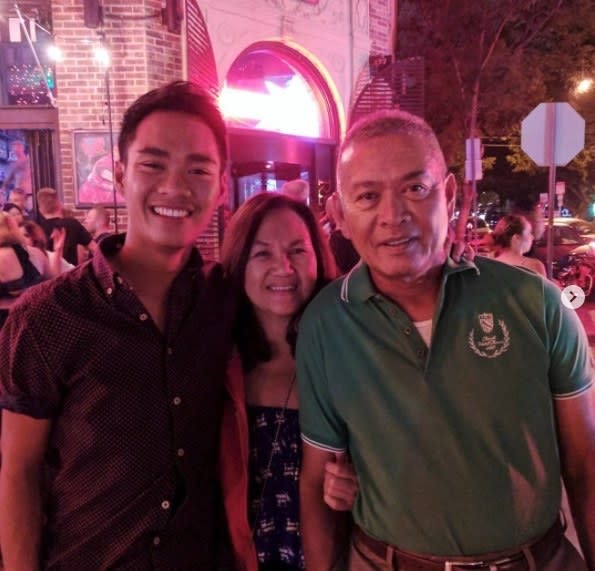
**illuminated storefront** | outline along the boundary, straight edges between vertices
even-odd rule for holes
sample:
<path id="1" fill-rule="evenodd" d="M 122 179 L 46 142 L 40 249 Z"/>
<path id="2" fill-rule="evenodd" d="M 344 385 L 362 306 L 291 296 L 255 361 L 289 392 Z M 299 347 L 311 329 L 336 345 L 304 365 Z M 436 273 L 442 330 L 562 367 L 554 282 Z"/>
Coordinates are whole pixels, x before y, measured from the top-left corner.
<path id="1" fill-rule="evenodd" d="M 333 96 L 320 72 L 307 58 L 296 50 L 277 42 L 260 42 L 243 51 L 231 66 L 219 98 L 220 104 L 229 126 L 231 153 L 231 172 L 234 184 L 233 208 L 254 194 L 263 191 L 278 191 L 288 181 L 298 179 L 308 182 L 310 190 L 310 204 L 317 205 L 317 191 L 323 185 L 332 184 L 334 154 L 340 135 L 339 117 Z"/>

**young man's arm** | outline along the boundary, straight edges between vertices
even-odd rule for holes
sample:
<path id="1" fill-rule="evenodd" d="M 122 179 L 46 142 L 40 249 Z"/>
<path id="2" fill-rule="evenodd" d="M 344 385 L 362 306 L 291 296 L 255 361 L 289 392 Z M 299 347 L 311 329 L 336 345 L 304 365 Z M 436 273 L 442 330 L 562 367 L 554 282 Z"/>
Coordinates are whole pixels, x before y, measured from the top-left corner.
<path id="1" fill-rule="evenodd" d="M 590 569 L 595 569 L 595 385 L 591 385 L 590 389 L 575 398 L 554 400 L 563 476 L 569 497 L 569 501 L 578 536 L 585 558 Z"/>
<path id="2" fill-rule="evenodd" d="M 1 446 L 2 465 L 0 471 L 0 549 L 6 571 L 37 571 L 40 567 L 40 553 L 42 518 L 41 483 L 42 468 L 51 422 L 45 419 L 41 420 L 3 410 L 2 415 Z"/>
<path id="3" fill-rule="evenodd" d="M 347 512 L 334 511 L 324 502 L 324 480 L 326 463 L 335 461 L 335 454 L 314 447 L 304 442 L 303 449 L 302 465 L 300 477 L 300 530 L 302 537 L 306 568 L 318 571 L 328 571 L 332 570 L 346 547 L 349 517 Z"/>

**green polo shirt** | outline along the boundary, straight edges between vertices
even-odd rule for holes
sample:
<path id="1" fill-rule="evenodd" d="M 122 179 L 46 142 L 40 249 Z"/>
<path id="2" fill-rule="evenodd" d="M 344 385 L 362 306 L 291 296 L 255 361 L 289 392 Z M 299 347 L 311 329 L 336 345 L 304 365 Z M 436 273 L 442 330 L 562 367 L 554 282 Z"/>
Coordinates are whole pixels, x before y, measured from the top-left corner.
<path id="1" fill-rule="evenodd" d="M 323 290 L 309 306 L 300 324 L 297 354 L 301 427 L 305 443 L 327 450 L 350 452 L 361 486 L 353 511 L 356 523 L 370 535 L 408 551 L 438 555 L 472 555 L 512 548 L 544 532 L 556 519 L 560 505 L 560 471 L 552 398 L 573 398 L 587 390 L 592 381 L 589 348 L 584 330 L 574 312 L 561 305 L 559 289 L 537 275 L 488 259 L 478 258 L 475 265 L 447 262 L 433 324 L 433 337 L 429 350 L 407 315 L 392 301 L 375 291 L 366 265 L 361 265 Z"/>

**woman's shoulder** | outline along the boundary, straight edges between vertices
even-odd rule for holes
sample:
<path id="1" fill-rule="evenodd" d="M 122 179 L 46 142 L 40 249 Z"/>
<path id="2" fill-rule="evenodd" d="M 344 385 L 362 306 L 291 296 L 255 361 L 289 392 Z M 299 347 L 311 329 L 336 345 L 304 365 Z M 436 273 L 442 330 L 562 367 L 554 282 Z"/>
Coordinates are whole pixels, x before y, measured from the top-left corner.
<path id="1" fill-rule="evenodd" d="M 539 260 L 535 258 L 524 257 L 522 263 L 522 267 L 528 269 L 537 273 L 542 276 L 546 276 L 546 272 L 544 264 Z"/>
<path id="2" fill-rule="evenodd" d="M 9 246 L 0 246 L 0 282 L 9 282 L 22 277 L 23 271 L 18 257 L 13 247 Z"/>

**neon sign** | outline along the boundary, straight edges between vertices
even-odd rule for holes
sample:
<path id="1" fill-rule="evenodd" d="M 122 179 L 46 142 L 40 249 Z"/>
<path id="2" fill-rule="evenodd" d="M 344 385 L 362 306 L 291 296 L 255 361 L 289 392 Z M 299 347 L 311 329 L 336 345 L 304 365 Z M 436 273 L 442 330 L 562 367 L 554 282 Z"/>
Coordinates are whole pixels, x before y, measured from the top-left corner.
<path id="1" fill-rule="evenodd" d="M 287 134 L 316 138 L 321 137 L 321 123 L 320 106 L 309 85 L 301 76 L 294 75 L 282 86 L 269 80 L 264 81 L 266 92 L 260 92 L 241 89 L 224 86 L 219 98 L 219 104 L 225 118 L 232 122 L 250 124 L 254 129 L 279 132 Z"/>

